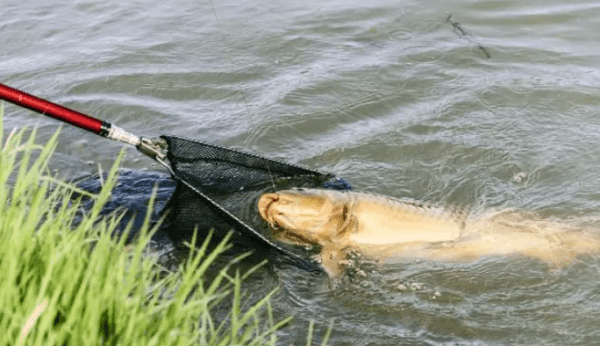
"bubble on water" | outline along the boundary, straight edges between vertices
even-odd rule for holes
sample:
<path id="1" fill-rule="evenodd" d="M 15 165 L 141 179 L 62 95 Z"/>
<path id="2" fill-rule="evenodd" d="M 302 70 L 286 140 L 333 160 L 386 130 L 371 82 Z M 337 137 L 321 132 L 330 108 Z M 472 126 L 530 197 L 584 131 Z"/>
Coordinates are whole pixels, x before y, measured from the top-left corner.
<path id="1" fill-rule="evenodd" d="M 423 289 L 423 284 L 421 283 L 412 283 L 410 286 L 412 291 L 418 291 Z"/>
<path id="2" fill-rule="evenodd" d="M 527 174 L 524 172 L 520 172 L 516 174 L 511 178 L 512 183 L 513 182 L 516 183 L 520 183 L 524 181 L 527 177 Z"/>
<path id="3" fill-rule="evenodd" d="M 349 268 L 355 267 L 354 266 L 354 261 L 350 260 L 343 260 L 339 262 L 340 264 L 345 266 Z"/>
<path id="4" fill-rule="evenodd" d="M 316 263 L 320 264 L 322 263 L 322 259 L 320 255 L 316 254 L 318 255 L 315 255 L 311 256 L 311 260 L 315 262 Z"/>

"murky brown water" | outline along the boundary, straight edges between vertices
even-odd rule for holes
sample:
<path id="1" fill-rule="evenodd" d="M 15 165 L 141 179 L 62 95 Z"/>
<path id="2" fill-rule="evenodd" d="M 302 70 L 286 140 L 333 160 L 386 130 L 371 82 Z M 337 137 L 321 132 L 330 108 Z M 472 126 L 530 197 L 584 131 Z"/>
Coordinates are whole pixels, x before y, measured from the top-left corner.
<path id="1" fill-rule="evenodd" d="M 356 189 L 444 204 L 460 204 L 476 211 L 510 208 L 535 211 L 548 218 L 588 220 L 592 227 L 600 218 L 600 66 L 600 4 L 594 1 L 411 1 L 331 2 L 231 1 L 76 1 L 60 4 L 35 1 L 4 0 L 0 10 L 0 81 L 110 121 L 138 135 L 174 134 L 237 148 L 334 173 L 352 182 Z M 489 258 L 466 264 L 400 260 L 380 265 L 363 264 L 365 275 L 346 276 L 338 286 L 294 268 L 279 268 L 275 274 L 265 271 L 248 280 L 246 288 L 256 293 L 281 288 L 272 305 L 280 316 L 295 315 L 295 323 L 281 332 L 281 344 L 305 344 L 308 321 L 315 320 L 319 336 L 334 319 L 332 345 L 596 345 L 600 339 L 600 258 L 584 255 L 572 264 L 552 271 L 546 263 L 524 258 Z M 108 168 L 121 146 L 65 125 L 53 166 L 66 178 Z M 6 104 L 5 127 L 39 126 L 42 140 L 61 126 L 57 122 Z M 159 169 L 149 160 L 131 149 L 123 166 L 138 169 Z"/>

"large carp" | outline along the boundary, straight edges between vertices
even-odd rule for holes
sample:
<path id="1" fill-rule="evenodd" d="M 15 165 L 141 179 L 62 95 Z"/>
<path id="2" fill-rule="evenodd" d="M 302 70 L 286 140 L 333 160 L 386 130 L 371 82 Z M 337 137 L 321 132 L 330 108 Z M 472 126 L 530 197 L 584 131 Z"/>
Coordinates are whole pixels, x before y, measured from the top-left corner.
<path id="1" fill-rule="evenodd" d="M 346 249 L 357 249 L 371 257 L 385 258 L 394 257 L 417 257 L 447 260 L 471 260 L 485 256 L 519 254 L 548 261 L 555 265 L 566 263 L 578 254 L 600 251 L 600 239 L 562 223 L 536 219 L 534 215 L 525 212 L 507 211 L 469 219 L 464 212 L 452 211 L 388 197 L 358 192 L 311 189 L 295 189 L 264 194 L 258 199 L 258 212 L 274 231 L 279 240 L 297 244 L 321 245 L 321 257 L 323 265 L 330 275 L 337 275 L 340 270 L 339 263 L 343 262 Z"/>

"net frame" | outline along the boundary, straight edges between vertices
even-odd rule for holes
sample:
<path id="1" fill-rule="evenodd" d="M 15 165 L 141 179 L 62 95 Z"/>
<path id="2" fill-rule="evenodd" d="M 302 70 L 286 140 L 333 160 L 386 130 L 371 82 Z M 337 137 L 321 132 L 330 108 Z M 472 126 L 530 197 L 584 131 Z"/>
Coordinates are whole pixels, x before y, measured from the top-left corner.
<path id="1" fill-rule="evenodd" d="M 259 217 L 255 202 L 262 193 L 297 187 L 325 188 L 343 190 L 352 188 L 347 182 L 331 173 L 326 173 L 296 165 L 282 162 L 253 154 L 177 136 L 161 136 L 167 143 L 167 157 L 170 164 L 172 174 L 177 183 L 175 191 L 163 210 L 168 212 L 165 223 L 168 235 L 176 242 L 189 239 L 195 230 L 202 232 L 214 230 L 217 235 L 224 235 L 231 230 L 242 237 L 234 237 L 233 241 L 250 242 L 256 251 L 276 251 L 280 261 L 284 258 L 293 261 L 295 265 L 311 270 L 321 270 L 320 266 L 310 260 L 309 251 L 300 249 L 296 246 L 278 243 L 264 235 L 259 229 L 263 230 L 265 222 Z"/>

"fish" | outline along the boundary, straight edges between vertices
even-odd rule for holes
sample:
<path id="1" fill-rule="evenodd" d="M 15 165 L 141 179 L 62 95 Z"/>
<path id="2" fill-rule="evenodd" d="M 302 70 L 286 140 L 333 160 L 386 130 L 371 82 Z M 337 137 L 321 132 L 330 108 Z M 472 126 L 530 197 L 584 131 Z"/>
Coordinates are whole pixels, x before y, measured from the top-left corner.
<path id="1" fill-rule="evenodd" d="M 320 245 L 320 262 L 329 276 L 338 276 L 342 271 L 348 252 L 356 250 L 379 261 L 391 258 L 417 258 L 448 261 L 467 261 L 489 256 L 521 255 L 546 261 L 555 266 L 568 263 L 579 254 L 596 253 L 600 251 L 600 239 L 591 232 L 582 232 L 576 227 L 553 220 L 542 220 L 533 213 L 513 210 L 495 211 L 472 216 L 463 208 L 438 207 L 416 201 L 398 199 L 386 196 L 362 192 L 319 189 L 289 189 L 261 195 L 257 202 L 258 213 L 272 231 L 276 240 L 298 245 Z"/>

